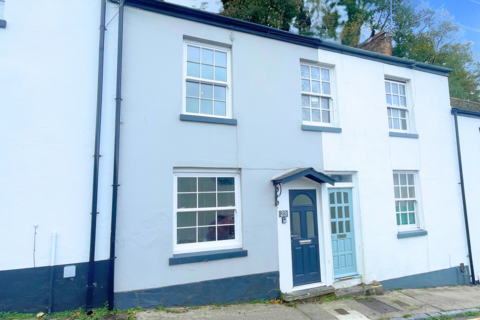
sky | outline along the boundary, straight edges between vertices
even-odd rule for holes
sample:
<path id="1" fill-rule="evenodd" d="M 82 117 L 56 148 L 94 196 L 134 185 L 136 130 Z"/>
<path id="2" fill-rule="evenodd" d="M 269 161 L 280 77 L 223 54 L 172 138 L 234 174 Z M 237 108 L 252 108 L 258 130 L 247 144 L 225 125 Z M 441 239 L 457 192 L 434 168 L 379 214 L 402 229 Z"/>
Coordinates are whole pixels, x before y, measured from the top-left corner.
<path id="1" fill-rule="evenodd" d="M 472 41 L 473 43 L 472 47 L 474 51 L 480 54 L 480 0 L 429 0 L 424 2 L 429 2 L 431 7 L 435 9 L 444 9 L 450 13 L 460 25 L 463 32 L 462 40 L 467 41 Z M 194 6 L 199 8 L 202 2 L 207 2 L 208 4 L 206 10 L 217 14 L 222 7 L 221 0 L 165 0 L 168 2 L 174 3 L 190 7 Z"/>

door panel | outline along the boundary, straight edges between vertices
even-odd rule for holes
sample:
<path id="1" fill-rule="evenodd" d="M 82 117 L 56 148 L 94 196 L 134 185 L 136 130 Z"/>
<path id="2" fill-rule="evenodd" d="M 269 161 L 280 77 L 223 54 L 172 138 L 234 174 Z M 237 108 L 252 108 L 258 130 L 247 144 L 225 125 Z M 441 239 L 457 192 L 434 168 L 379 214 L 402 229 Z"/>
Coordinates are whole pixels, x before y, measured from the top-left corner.
<path id="1" fill-rule="evenodd" d="M 354 232 L 354 223 L 352 211 L 352 189 L 330 189 L 329 192 L 331 226 L 332 240 L 332 248 L 334 267 L 334 274 L 335 278 L 346 276 L 356 273 L 355 237 Z"/>
<path id="2" fill-rule="evenodd" d="M 290 190 L 290 210 L 292 258 L 293 276 L 293 280 L 294 286 L 302 285 L 309 283 L 320 282 L 319 247 L 316 202 L 315 190 Z"/>

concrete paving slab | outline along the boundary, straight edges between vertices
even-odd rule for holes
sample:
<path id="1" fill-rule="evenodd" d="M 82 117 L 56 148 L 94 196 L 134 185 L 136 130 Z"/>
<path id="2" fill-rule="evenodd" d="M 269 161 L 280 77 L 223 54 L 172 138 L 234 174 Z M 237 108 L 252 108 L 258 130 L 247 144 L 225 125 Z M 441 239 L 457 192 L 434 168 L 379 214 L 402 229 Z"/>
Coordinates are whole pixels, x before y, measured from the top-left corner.
<path id="1" fill-rule="evenodd" d="M 357 305 L 362 306 L 354 300 L 342 300 L 340 301 L 335 301 L 324 303 L 319 305 L 322 309 L 328 312 L 332 315 L 337 319 L 342 320 L 355 320 L 372 319 L 356 309 Z M 348 312 L 348 314 L 342 314 L 335 310 L 342 309 Z M 354 304 L 350 303 L 354 301 Z M 364 308 L 368 308 L 363 306 Z"/>
<path id="2" fill-rule="evenodd" d="M 400 292 L 405 295 L 406 295 L 442 310 L 453 310 L 478 307 L 480 303 L 480 288 L 476 288 L 465 286 L 457 287 L 442 287 L 422 289 L 407 289 Z"/>
<path id="3" fill-rule="evenodd" d="M 302 304 L 297 304 L 297 308 L 310 318 L 310 319 L 315 320 L 337 320 L 337 317 L 336 317 L 324 309 L 322 307 L 320 303 L 306 303 L 304 304 L 300 303 Z"/>
<path id="4" fill-rule="evenodd" d="M 413 298 L 403 294 L 399 291 L 386 291 L 383 296 L 375 296 L 376 299 L 394 307 L 400 310 L 400 312 L 392 313 L 392 317 L 402 316 L 404 314 L 425 314 L 436 312 L 440 312 L 440 309 L 434 307 L 426 303 Z"/>
<path id="5" fill-rule="evenodd" d="M 188 311 L 181 313 L 170 313 L 163 311 L 156 311 L 150 310 L 137 313 L 137 320 L 177 319 L 209 319 L 213 320 L 228 319 L 246 319 L 279 320 L 288 320 L 292 319 L 299 320 L 309 320 L 309 318 L 300 311 L 295 308 L 276 304 L 270 304 L 266 305 L 262 304 L 246 304 L 242 305 L 235 305 L 217 308 L 212 306 L 201 307 L 197 309 L 187 309 Z"/>

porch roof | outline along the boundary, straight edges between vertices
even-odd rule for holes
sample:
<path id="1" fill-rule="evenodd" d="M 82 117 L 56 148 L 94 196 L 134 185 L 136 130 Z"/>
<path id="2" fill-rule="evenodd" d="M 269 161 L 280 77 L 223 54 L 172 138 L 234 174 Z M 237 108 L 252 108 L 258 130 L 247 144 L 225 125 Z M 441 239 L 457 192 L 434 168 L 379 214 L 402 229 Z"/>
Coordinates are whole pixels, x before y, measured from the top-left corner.
<path id="1" fill-rule="evenodd" d="M 317 171 L 310 167 L 311 168 L 302 167 L 304 168 L 299 168 L 291 170 L 276 176 L 272 178 L 273 185 L 277 185 L 281 183 L 287 183 L 296 179 L 304 177 L 309 179 L 318 183 L 328 183 L 334 186 L 335 180 L 327 175 Z"/>

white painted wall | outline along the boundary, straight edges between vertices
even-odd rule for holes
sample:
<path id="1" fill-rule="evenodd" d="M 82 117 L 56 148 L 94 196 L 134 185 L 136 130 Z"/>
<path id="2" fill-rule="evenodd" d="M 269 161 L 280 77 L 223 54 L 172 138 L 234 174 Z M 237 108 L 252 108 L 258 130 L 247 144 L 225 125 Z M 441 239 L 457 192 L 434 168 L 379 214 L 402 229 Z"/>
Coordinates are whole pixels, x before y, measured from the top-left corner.
<path id="1" fill-rule="evenodd" d="M 480 154 L 480 119 L 458 116 L 458 121 L 462 159 L 466 198 L 467 202 L 467 209 L 469 224 L 473 261 L 475 268 L 476 281 L 480 280 L 479 276 L 480 268 L 480 235 L 477 231 L 480 224 L 480 168 L 479 164 Z"/>
<path id="2" fill-rule="evenodd" d="M 50 264 L 52 233 L 57 232 L 56 264 L 67 264 L 88 261 L 90 230 L 97 81 L 98 45 L 100 14 L 100 1 L 92 0 L 74 2 L 57 0 L 32 1 L 16 0 L 6 2 L 7 28 L 0 30 L 0 111 L 0 125 L 3 133 L 0 137 L 0 155 L 2 162 L 0 169 L 0 270 L 33 267 L 34 225 L 38 225 L 36 240 L 36 266 L 45 266 Z M 115 68 L 116 30 L 112 29 L 113 44 L 107 31 L 107 41 L 113 46 L 105 66 L 106 80 L 103 126 L 101 149 L 97 245 L 96 260 L 108 258 L 111 196 L 113 133 L 113 95 Z M 109 12 L 107 21 L 114 14 Z"/>

